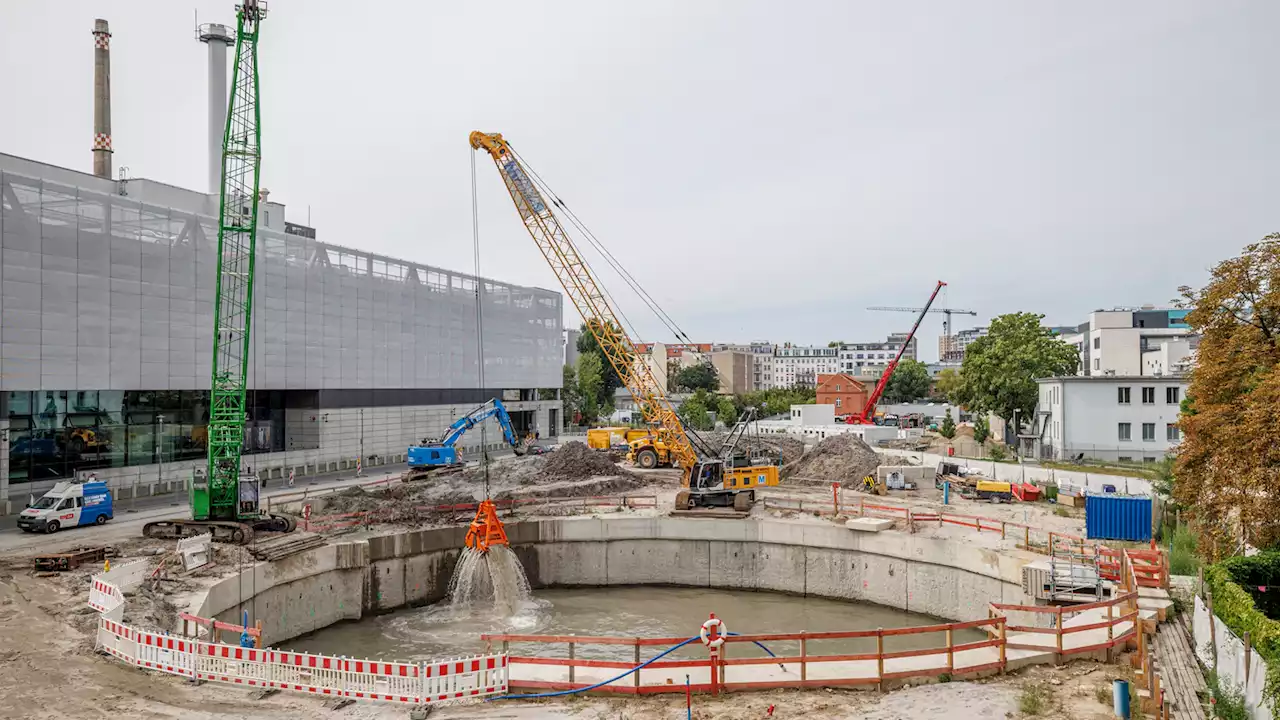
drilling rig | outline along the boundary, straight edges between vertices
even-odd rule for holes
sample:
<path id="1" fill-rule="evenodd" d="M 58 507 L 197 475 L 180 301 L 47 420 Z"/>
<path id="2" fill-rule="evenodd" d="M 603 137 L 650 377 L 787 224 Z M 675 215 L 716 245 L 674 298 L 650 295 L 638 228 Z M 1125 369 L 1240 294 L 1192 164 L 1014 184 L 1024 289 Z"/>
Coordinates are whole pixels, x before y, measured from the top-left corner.
<path id="1" fill-rule="evenodd" d="M 214 540 L 245 545 L 252 540 L 255 530 L 292 531 L 296 523 L 290 516 L 265 514 L 259 508 L 259 479 L 241 468 L 246 422 L 246 382 L 249 356 L 260 173 L 260 129 L 258 47 L 261 24 L 267 13 L 266 0 L 245 0 L 237 8 L 237 30 L 234 68 L 223 145 L 213 355 L 208 433 L 208 465 L 203 476 L 197 474 L 191 485 L 191 520 L 179 519 L 157 521 L 144 525 L 143 534 L 148 537 L 186 537 L 211 532 Z"/>

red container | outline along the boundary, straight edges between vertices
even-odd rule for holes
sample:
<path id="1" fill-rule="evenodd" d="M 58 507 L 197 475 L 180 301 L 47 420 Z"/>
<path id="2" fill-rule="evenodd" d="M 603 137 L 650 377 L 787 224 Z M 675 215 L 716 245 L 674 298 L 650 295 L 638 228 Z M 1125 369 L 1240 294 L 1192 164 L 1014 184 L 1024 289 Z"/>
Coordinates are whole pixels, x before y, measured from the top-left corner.
<path id="1" fill-rule="evenodd" d="M 953 447 L 948 447 L 947 450 L 947 454 L 949 457 L 954 456 L 955 452 Z"/>

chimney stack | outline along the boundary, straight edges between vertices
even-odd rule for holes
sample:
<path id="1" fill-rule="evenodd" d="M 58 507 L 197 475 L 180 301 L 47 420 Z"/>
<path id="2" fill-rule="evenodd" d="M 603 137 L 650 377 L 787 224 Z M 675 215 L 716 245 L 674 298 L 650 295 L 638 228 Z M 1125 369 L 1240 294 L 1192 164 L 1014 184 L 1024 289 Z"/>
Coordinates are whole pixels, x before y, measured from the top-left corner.
<path id="1" fill-rule="evenodd" d="M 111 35 L 107 19 L 96 19 L 93 32 L 95 52 L 94 112 L 93 171 L 96 176 L 108 179 L 112 178 L 112 155 L 110 95 L 110 61 L 109 44 Z"/>
<path id="2" fill-rule="evenodd" d="M 234 44 L 234 39 L 228 27 L 220 24 L 209 23 L 198 26 L 197 38 L 208 45 L 208 123 L 207 140 L 208 162 L 208 193 L 215 194 L 221 193 L 221 172 L 223 140 L 226 126 L 229 95 L 227 84 L 227 48 Z"/>

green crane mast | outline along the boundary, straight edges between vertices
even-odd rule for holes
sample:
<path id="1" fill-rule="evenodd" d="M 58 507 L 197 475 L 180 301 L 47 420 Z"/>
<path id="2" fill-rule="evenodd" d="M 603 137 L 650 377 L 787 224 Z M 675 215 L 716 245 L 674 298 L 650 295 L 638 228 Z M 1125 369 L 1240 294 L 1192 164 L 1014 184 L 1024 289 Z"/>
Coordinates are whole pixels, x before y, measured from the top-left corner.
<path id="1" fill-rule="evenodd" d="M 144 534 L 150 537 L 177 537 L 212 532 L 215 540 L 248 543 L 255 529 L 289 531 L 295 527 L 291 517 L 265 515 L 259 511 L 257 478 L 241 473 L 241 457 L 245 438 L 246 392 L 250 338 L 261 159 L 258 58 L 258 43 L 261 24 L 267 13 L 266 0 L 244 0 L 237 8 L 237 32 L 231 92 L 223 144 L 212 377 L 208 429 L 208 462 L 206 475 L 193 480 L 191 492 L 192 519 L 159 521 L 144 526 Z"/>

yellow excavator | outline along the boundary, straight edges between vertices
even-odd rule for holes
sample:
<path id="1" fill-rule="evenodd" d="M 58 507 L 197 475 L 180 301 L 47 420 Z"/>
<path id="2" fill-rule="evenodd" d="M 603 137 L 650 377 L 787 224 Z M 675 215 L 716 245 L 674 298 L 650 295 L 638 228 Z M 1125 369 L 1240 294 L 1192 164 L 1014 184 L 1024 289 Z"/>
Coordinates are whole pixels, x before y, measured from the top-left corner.
<path id="1" fill-rule="evenodd" d="M 553 205 L 568 213 L 562 204 L 536 176 L 531 176 L 521 158 L 502 135 L 476 131 L 469 136 L 472 149 L 485 152 L 492 158 L 518 211 L 519 217 L 610 363 L 632 395 L 651 431 L 650 436 L 631 441 L 629 456 L 640 467 L 654 467 L 669 462 L 682 468 L 681 488 L 676 499 L 677 510 L 704 506 L 730 506 L 739 511 L 750 510 L 758 487 L 778 485 L 779 477 L 777 464 L 734 466 L 693 432 L 687 431 L 632 339 L 626 333 L 611 302 L 552 209 Z"/>

